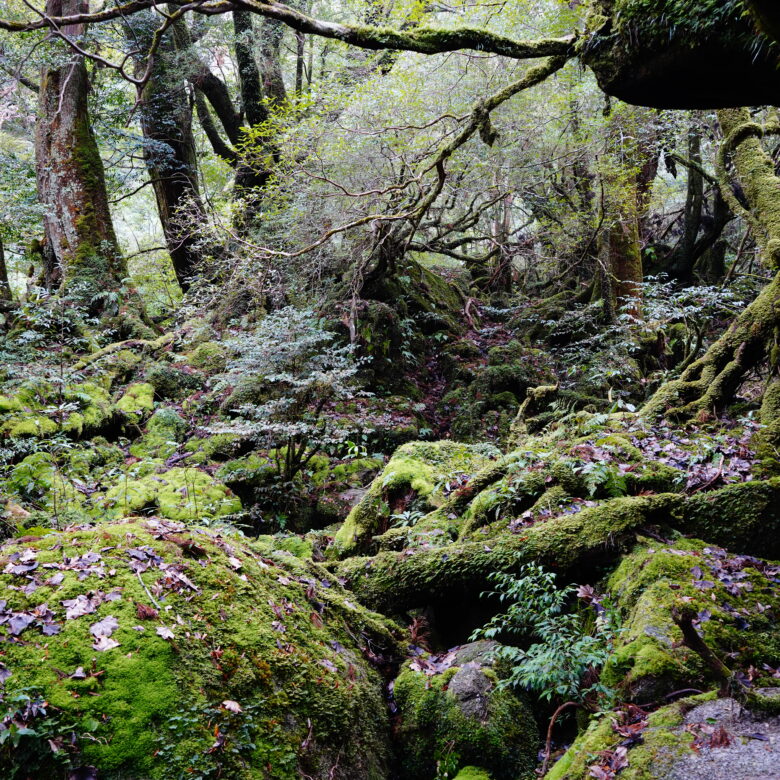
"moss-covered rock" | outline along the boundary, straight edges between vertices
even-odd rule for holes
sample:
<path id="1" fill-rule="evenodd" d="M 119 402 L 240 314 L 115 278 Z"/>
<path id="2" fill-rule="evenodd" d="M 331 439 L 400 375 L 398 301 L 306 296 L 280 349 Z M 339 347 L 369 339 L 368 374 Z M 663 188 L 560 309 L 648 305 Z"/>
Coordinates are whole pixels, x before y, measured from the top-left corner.
<path id="1" fill-rule="evenodd" d="M 154 408 L 154 399 L 155 387 L 149 383 L 136 383 L 130 385 L 126 388 L 116 404 L 116 408 L 125 418 L 129 422 L 137 425 L 143 422 L 152 412 Z"/>
<path id="2" fill-rule="evenodd" d="M 682 700 L 650 714 L 641 735 L 627 755 L 627 766 L 621 770 L 620 776 L 634 780 L 650 780 L 670 777 L 672 768 L 680 757 L 692 752 L 691 745 L 693 741 L 691 734 L 683 731 L 685 711 L 693 706 L 693 702 L 703 697 L 697 697 L 687 700 Z M 594 719 L 560 759 L 553 765 L 546 776 L 547 780 L 582 780 L 593 777 L 590 770 L 603 760 L 606 751 L 614 751 L 627 739 L 616 733 L 617 719 L 612 713 L 600 718 Z"/>
<path id="3" fill-rule="evenodd" d="M 228 352 L 227 348 L 221 343 L 213 341 L 209 341 L 199 344 L 197 347 L 188 357 L 189 364 L 196 368 L 200 369 L 208 374 L 215 374 L 223 372 L 227 366 Z"/>
<path id="4" fill-rule="evenodd" d="M 59 777 L 69 767 L 92 766 L 106 780 L 222 775 L 239 780 L 300 777 L 381 780 L 389 776 L 389 730 L 379 677 L 365 660 L 363 641 L 370 636 L 372 649 L 395 646 L 382 620 L 351 602 L 336 582 L 326 581 L 320 571 L 281 552 L 268 558 L 242 539 L 155 521 L 131 520 L 26 539 L 0 547 L 2 611 L 14 617 L 0 628 L 5 635 L 3 665 L 5 706 L 13 706 L 17 695 L 46 699 L 46 715 L 30 716 L 31 733 L 20 735 L 20 749 L 0 752 L 0 772 L 5 776 Z M 48 739 L 60 741 L 61 753 L 53 754 Z"/>
<path id="5" fill-rule="evenodd" d="M 473 766 L 466 766 L 461 769 L 455 777 L 454 780 L 493 780 L 490 774 L 481 768 Z"/>
<path id="6" fill-rule="evenodd" d="M 178 400 L 203 387 L 203 377 L 195 372 L 188 371 L 173 364 L 160 362 L 153 365 L 146 370 L 144 377 L 144 381 L 154 386 L 156 397 L 163 400 L 167 399 Z"/>
<path id="7" fill-rule="evenodd" d="M 336 535 L 335 550 L 340 556 L 347 556 L 369 548 L 372 537 L 388 530 L 392 514 L 412 510 L 424 514 L 442 504 L 448 491 L 459 479 L 471 476 L 500 454 L 496 449 L 487 445 L 470 445 L 447 441 L 435 442 L 415 442 L 406 444 L 397 450 L 382 472 L 372 483 L 367 494 L 351 512 Z"/>
<path id="8" fill-rule="evenodd" d="M 226 486 L 202 470 L 178 467 L 159 473 L 152 473 L 137 479 L 121 479 L 105 492 L 102 502 L 108 517 L 120 517 L 137 513 L 153 514 L 194 524 L 235 514 L 241 511 L 241 502 Z"/>
<path id="9" fill-rule="evenodd" d="M 780 634 L 773 616 L 780 611 L 780 587 L 775 580 L 776 568 L 758 559 L 730 554 L 721 548 L 692 539 L 679 539 L 667 545 L 646 541 L 625 557 L 608 582 L 609 592 L 625 615 L 624 629 L 618 640 L 614 654 L 602 673 L 602 682 L 619 687 L 622 697 L 640 701 L 655 700 L 676 689 L 712 683 L 711 673 L 697 654 L 682 643 L 682 633 L 673 620 L 673 609 L 685 606 L 694 609 L 699 616 L 697 628 L 708 646 L 734 669 L 761 668 L 763 663 L 773 667 L 780 662 Z"/>
<path id="10" fill-rule="evenodd" d="M 400 716 L 399 736 L 401 777 L 410 780 L 425 780 L 437 776 L 437 765 L 458 768 L 480 763 L 494 780 L 516 780 L 532 777 L 538 738 L 536 725 L 526 704 L 509 690 L 498 686 L 498 678 L 490 663 L 490 652 L 494 643 L 481 642 L 460 647 L 433 663 L 417 660 L 405 665 L 395 681 L 393 689 Z"/>

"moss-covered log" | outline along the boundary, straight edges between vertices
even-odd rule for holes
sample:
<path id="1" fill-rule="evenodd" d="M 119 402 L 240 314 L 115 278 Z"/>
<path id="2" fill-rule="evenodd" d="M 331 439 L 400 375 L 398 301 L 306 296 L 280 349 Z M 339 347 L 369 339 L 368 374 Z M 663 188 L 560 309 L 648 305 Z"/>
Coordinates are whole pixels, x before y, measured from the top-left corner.
<path id="1" fill-rule="evenodd" d="M 674 529 L 720 544 L 735 552 L 780 558 L 780 478 L 726 486 L 719 490 L 688 497 L 672 493 L 615 498 L 571 514 L 564 514 L 513 533 L 490 534 L 487 527 L 482 540 L 479 531 L 469 534 L 468 539 L 432 549 L 407 549 L 401 552 L 384 551 L 372 557 L 353 557 L 336 564 L 336 570 L 366 605 L 381 612 L 397 613 L 433 602 L 472 597 L 488 585 L 488 575 L 494 571 L 510 571 L 516 567 L 519 558 L 535 561 L 564 575 L 581 578 L 599 566 L 610 565 L 620 554 L 633 546 L 638 532 L 647 527 Z"/>

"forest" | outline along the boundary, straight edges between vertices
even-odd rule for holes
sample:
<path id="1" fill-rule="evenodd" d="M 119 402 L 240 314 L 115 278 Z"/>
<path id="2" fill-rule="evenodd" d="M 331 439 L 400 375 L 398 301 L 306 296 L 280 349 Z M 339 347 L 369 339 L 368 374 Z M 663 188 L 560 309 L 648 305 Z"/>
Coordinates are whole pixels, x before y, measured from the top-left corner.
<path id="1" fill-rule="evenodd" d="M 0 0 L 0 777 L 15 780 L 769 780 L 780 776 L 780 16 L 772 0 Z"/>

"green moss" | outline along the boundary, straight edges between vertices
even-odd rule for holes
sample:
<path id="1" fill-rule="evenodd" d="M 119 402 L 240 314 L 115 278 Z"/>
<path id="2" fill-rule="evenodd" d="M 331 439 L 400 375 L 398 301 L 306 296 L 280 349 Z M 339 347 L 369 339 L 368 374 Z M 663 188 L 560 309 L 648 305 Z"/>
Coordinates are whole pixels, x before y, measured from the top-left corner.
<path id="1" fill-rule="evenodd" d="M 136 383 L 128 386 L 123 393 L 116 405 L 117 410 L 124 415 L 127 420 L 135 424 L 140 424 L 151 414 L 154 408 L 154 399 L 155 387 L 149 383 Z"/>
<path id="2" fill-rule="evenodd" d="M 602 673 L 604 684 L 621 687 L 624 696 L 644 701 L 661 697 L 672 690 L 692 686 L 699 687 L 711 680 L 710 673 L 696 653 L 682 645 L 682 634 L 672 618 L 672 609 L 684 603 L 707 617 L 698 625 L 703 638 L 716 655 L 738 668 L 780 661 L 780 634 L 764 614 L 765 608 L 780 609 L 780 597 L 766 578 L 756 569 L 747 566 L 736 579 L 749 587 L 738 587 L 734 594 L 707 564 L 717 567 L 731 558 L 724 550 L 696 540 L 680 539 L 667 546 L 655 543 L 644 543 L 625 558 L 609 579 L 608 589 L 626 617 L 614 655 Z M 696 582 L 706 583 L 697 588 Z"/>
<path id="3" fill-rule="evenodd" d="M 314 546 L 311 538 L 294 534 L 284 535 L 279 534 L 275 535 L 261 535 L 255 538 L 258 544 L 266 544 L 269 551 L 281 550 L 289 553 L 297 558 L 304 560 L 309 560 L 312 558 Z"/>
<path id="4" fill-rule="evenodd" d="M 227 364 L 228 351 L 224 345 L 218 342 L 212 341 L 200 343 L 197 347 L 188 357 L 188 361 L 191 365 L 204 371 L 208 374 L 216 374 L 224 371 Z"/>
<path id="5" fill-rule="evenodd" d="M 436 762 L 450 760 L 458 766 L 479 764 L 487 770 L 476 777 L 491 777 L 495 780 L 516 780 L 533 777 L 538 735 L 531 713 L 524 703 L 507 689 L 497 688 L 492 670 L 479 668 L 477 662 L 452 667 L 432 677 L 405 667 L 394 683 L 394 694 L 401 718 L 399 730 L 401 777 L 407 780 L 422 780 L 436 775 Z"/>
<path id="6" fill-rule="evenodd" d="M 490 774 L 478 767 L 472 766 L 468 766 L 462 768 L 455 777 L 454 780 L 493 780 Z"/>
<path id="7" fill-rule="evenodd" d="M 255 454 L 229 461 L 218 469 L 216 477 L 233 489 L 252 488 L 260 487 L 276 477 L 276 468 L 269 458 Z"/>
<path id="8" fill-rule="evenodd" d="M 688 499 L 686 505 L 685 519 L 681 526 L 681 530 L 725 547 L 732 551 L 753 554 L 768 558 L 780 558 L 780 476 L 766 480 L 732 484 L 715 491 L 698 493 Z"/>
<path id="9" fill-rule="evenodd" d="M 381 780 L 388 775 L 389 737 L 380 677 L 368 666 L 352 637 L 365 632 L 380 646 L 393 644 L 380 618 L 351 603 L 336 583 L 321 584 L 322 573 L 288 556 L 262 559 L 242 538 L 145 523 L 138 520 L 24 540 L 23 545 L 6 544 L 0 552 L 3 567 L 11 555 L 29 549 L 49 576 L 62 566 L 62 583 L 41 586 L 35 595 L 25 596 L 18 588 L 27 578 L 0 573 L 0 594 L 15 612 L 33 608 L 46 597 L 61 633 L 44 637 L 36 624 L 25 629 L 21 642 L 7 642 L 2 661 L 11 673 L 5 684 L 6 694 L 25 688 L 40 691 L 54 711 L 77 724 L 79 765 L 93 765 L 105 780 L 135 777 L 157 780 L 217 774 L 237 780 L 292 779 L 305 775 L 322 780 L 337 762 L 345 776 Z M 92 613 L 66 621 L 61 601 L 98 592 L 115 594 Z M 111 615 L 119 624 L 112 636 L 120 647 L 95 652 L 89 626 Z M 131 551 L 142 557 L 141 549 L 157 556 L 140 575 L 133 572 Z M 161 610 L 158 618 L 139 619 L 137 604 L 153 607 L 149 594 L 154 591 Z M 0 768 L 4 776 L 20 770 L 11 751 Z M 70 564 L 89 553 L 95 557 L 81 573 Z M 241 712 L 232 713 L 222 705 L 226 700 L 237 702 Z M 171 640 L 156 634 L 160 625 L 174 632 Z M 213 749 L 218 734 L 225 748 Z M 71 676 L 80 666 L 86 677 Z M 187 579 L 171 578 L 175 571 Z"/>
<path id="10" fill-rule="evenodd" d="M 156 398 L 178 400 L 203 387 L 203 378 L 196 373 L 191 373 L 168 363 L 160 363 L 153 364 L 145 373 L 145 381 L 154 386 Z"/>
<path id="11" fill-rule="evenodd" d="M 4 395 L 0 395 L 0 414 L 5 414 L 12 412 L 21 411 L 22 405 L 17 398 Z"/>
<path id="12" fill-rule="evenodd" d="M 684 715 L 692 707 L 715 696 L 714 692 L 684 699 L 659 709 L 649 715 L 646 728 L 641 732 L 642 739 L 630 746 L 627 755 L 628 766 L 620 770 L 620 777 L 630 780 L 665 780 L 672 775 L 672 770 L 679 759 L 693 752 L 691 735 L 684 727 Z M 590 767 L 598 763 L 603 751 L 611 751 L 626 740 L 614 731 L 615 714 L 610 713 L 593 720 L 566 752 L 551 768 L 546 776 L 547 780 L 586 780 L 591 777 Z"/>
<path id="13" fill-rule="evenodd" d="M 139 479 L 121 479 L 106 492 L 102 502 L 109 517 L 118 517 L 141 512 L 150 512 L 172 519 L 196 523 L 215 518 L 224 517 L 241 511 L 241 504 L 228 488 L 203 471 L 192 468 L 173 468 L 163 473 L 151 474 Z"/>
<path id="14" fill-rule="evenodd" d="M 226 433 L 210 435 L 202 438 L 189 437 L 184 446 L 184 451 L 193 453 L 193 457 L 188 461 L 192 463 L 206 463 L 210 461 L 226 461 L 234 455 L 242 440 L 240 436 L 233 434 Z"/>
<path id="15" fill-rule="evenodd" d="M 157 459 L 166 460 L 176 453 L 178 449 L 178 443 L 183 440 L 187 430 L 187 423 L 174 409 L 167 407 L 162 407 L 157 409 L 148 422 L 144 435 L 130 446 L 131 455 L 143 459 Z"/>
<path id="16" fill-rule="evenodd" d="M 407 443 L 398 449 L 380 474 L 372 483 L 367 494 L 350 513 L 336 535 L 335 548 L 343 557 L 368 548 L 371 537 L 387 530 L 394 507 L 399 501 L 405 505 L 413 501 L 416 507 L 432 510 L 444 502 L 444 486 L 459 475 L 471 475 L 486 465 L 498 452 L 493 448 L 443 441 L 434 443 L 422 442 Z"/>
<path id="17" fill-rule="evenodd" d="M 3 422 L 3 432 L 12 437 L 30 436 L 39 438 L 49 436 L 57 431 L 58 427 L 55 421 L 40 414 L 28 413 L 22 418 L 10 418 Z"/>
<path id="18" fill-rule="evenodd" d="M 84 495 L 76 489 L 70 480 L 65 477 L 51 454 L 44 452 L 36 452 L 26 457 L 12 468 L 5 482 L 5 489 L 25 501 L 53 512 L 61 514 L 67 509 L 80 509 L 84 503 Z"/>

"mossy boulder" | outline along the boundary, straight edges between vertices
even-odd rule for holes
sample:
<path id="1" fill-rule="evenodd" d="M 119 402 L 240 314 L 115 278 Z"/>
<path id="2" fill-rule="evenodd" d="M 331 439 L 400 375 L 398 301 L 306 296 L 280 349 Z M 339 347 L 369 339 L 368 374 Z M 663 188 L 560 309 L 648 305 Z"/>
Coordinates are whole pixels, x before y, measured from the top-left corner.
<path id="1" fill-rule="evenodd" d="M 473 766 L 462 767 L 453 780 L 492 780 L 491 775 L 481 768 Z"/>
<path id="2" fill-rule="evenodd" d="M 223 372 L 227 366 L 228 354 L 228 350 L 223 344 L 213 341 L 208 341 L 200 344 L 197 347 L 188 357 L 189 364 L 211 375 Z"/>
<path id="3" fill-rule="evenodd" d="M 160 473 L 152 473 L 136 479 L 120 479 L 105 492 L 102 502 L 108 517 L 119 517 L 138 513 L 153 514 L 194 524 L 235 514 L 241 511 L 241 502 L 226 486 L 205 472 L 198 469 L 176 467 Z"/>
<path id="4" fill-rule="evenodd" d="M 135 383 L 127 386 L 116 404 L 116 408 L 128 422 L 138 425 L 153 413 L 155 388 L 151 383 Z"/>
<path id="5" fill-rule="evenodd" d="M 12 437 L 23 437 L 46 438 L 61 431 L 73 438 L 79 438 L 87 434 L 97 434 L 112 423 L 115 411 L 106 387 L 97 382 L 89 381 L 65 385 L 61 392 L 50 382 L 31 381 L 18 388 L 13 396 L 4 396 L 5 415 L 0 424 L 0 432 Z M 0 407 L 0 415 L 4 414 Z"/>
<path id="6" fill-rule="evenodd" d="M 691 734 L 683 731 L 685 711 L 706 696 L 682 700 L 650 714 L 640 739 L 635 741 L 636 747 L 632 747 L 627 753 L 627 765 L 620 773 L 620 777 L 635 780 L 649 780 L 671 777 L 671 770 L 679 758 L 693 751 L 691 747 L 693 739 Z M 611 713 L 600 718 L 594 718 L 564 754 L 551 768 L 545 780 L 585 780 L 592 777 L 591 768 L 601 763 L 606 751 L 613 751 L 627 740 L 616 732 L 618 717 Z"/>
<path id="7" fill-rule="evenodd" d="M 608 581 L 608 590 L 625 616 L 624 629 L 618 640 L 614 655 L 603 671 L 602 682 L 618 687 L 623 698 L 640 701 L 655 700 L 676 689 L 704 685 L 712 681 L 711 674 L 697 654 L 682 643 L 682 633 L 674 622 L 673 609 L 685 606 L 698 613 L 697 628 L 707 645 L 734 669 L 780 665 L 780 633 L 774 616 L 780 612 L 780 586 L 777 582 L 777 567 L 759 559 L 731 554 L 721 548 L 697 540 L 679 539 L 669 544 L 646 541 L 625 557 Z"/>
<path id="8" fill-rule="evenodd" d="M 718 777 L 739 780 L 775 777 L 778 755 L 777 739 L 780 732 L 780 719 L 773 704 L 770 713 L 732 698 L 719 698 L 712 692 L 679 700 L 648 714 L 641 711 L 623 709 L 595 718 L 545 776 L 549 780 L 585 780 L 594 777 L 616 776 L 611 763 L 619 766 L 617 777 L 632 780 L 713 780 Z M 771 702 L 777 702 L 780 689 L 772 688 L 757 691 Z M 626 738 L 625 725 L 633 736 Z"/>
<path id="9" fill-rule="evenodd" d="M 384 533 L 388 529 L 392 514 L 410 510 L 425 514 L 443 503 L 449 490 L 481 469 L 501 454 L 491 445 L 472 445 L 448 441 L 434 442 L 411 442 L 399 448 L 379 475 L 372 482 L 367 494 L 350 513 L 335 537 L 335 552 L 344 557 L 370 548 L 372 536 Z"/>
<path id="10" fill-rule="evenodd" d="M 157 409 L 148 422 L 143 436 L 130 445 L 130 453 L 135 457 L 143 459 L 169 459 L 177 450 L 179 445 L 183 440 L 188 428 L 187 422 L 183 419 L 176 409 L 168 407 L 162 407 Z"/>
<path id="11" fill-rule="evenodd" d="M 145 372 L 144 381 L 154 386 L 156 398 L 163 400 L 179 400 L 202 388 L 204 384 L 203 377 L 196 372 L 170 363 L 159 362 L 149 367 Z"/>
<path id="12" fill-rule="evenodd" d="M 188 439 L 184 445 L 184 451 L 193 454 L 188 462 L 195 463 L 206 463 L 210 461 L 224 462 L 234 458 L 246 443 L 239 435 L 228 433 L 207 435 L 201 438 L 194 436 Z"/>
<path id="13" fill-rule="evenodd" d="M 393 686 L 394 696 L 399 710 L 400 776 L 406 780 L 427 780 L 441 775 L 441 766 L 463 768 L 477 764 L 484 768 L 482 776 L 499 780 L 520 780 L 533 777 L 538 738 L 536 725 L 526 704 L 511 691 L 498 685 L 499 679 L 491 665 L 490 654 L 493 643 L 481 642 L 457 648 L 444 656 L 405 663 Z"/>
<path id="14" fill-rule="evenodd" d="M 239 780 L 314 778 L 383 780 L 389 776 L 389 731 L 380 678 L 367 661 L 363 651 L 394 647 L 394 640 L 382 619 L 353 603 L 342 589 L 318 569 L 281 552 L 268 557 L 241 538 L 159 521 L 134 519 L 19 540 L 0 547 L 0 606 L 2 610 L 4 707 L 24 709 L 26 702 L 46 702 L 44 710 L 26 711 L 31 731 L 19 735 L 19 749 L 0 751 L 0 775 L 57 778 L 84 766 L 104 780 L 223 776 Z M 60 748 L 53 754 L 50 739 Z"/>

